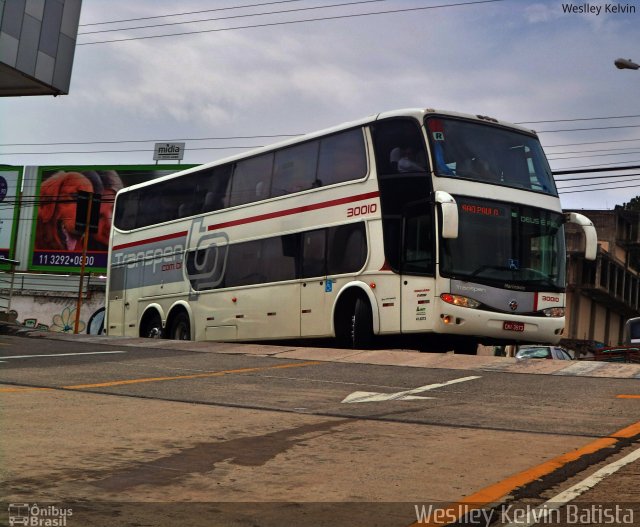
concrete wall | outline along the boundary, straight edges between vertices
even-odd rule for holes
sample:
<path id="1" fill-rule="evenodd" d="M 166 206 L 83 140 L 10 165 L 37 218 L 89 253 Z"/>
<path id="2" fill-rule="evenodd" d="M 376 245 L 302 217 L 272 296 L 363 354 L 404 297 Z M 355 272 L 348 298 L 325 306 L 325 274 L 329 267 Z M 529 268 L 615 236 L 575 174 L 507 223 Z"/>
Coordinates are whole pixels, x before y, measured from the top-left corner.
<path id="1" fill-rule="evenodd" d="M 0 294 L 3 298 L 5 307 L 9 302 L 8 318 L 26 326 L 51 331 L 74 333 L 75 322 L 79 288 L 79 276 L 47 275 L 16 273 L 13 277 L 13 289 L 9 287 L 9 273 L 3 273 L 2 287 L 0 289 Z M 105 302 L 105 279 L 100 277 L 84 277 L 80 314 L 79 333 L 100 334 Z"/>

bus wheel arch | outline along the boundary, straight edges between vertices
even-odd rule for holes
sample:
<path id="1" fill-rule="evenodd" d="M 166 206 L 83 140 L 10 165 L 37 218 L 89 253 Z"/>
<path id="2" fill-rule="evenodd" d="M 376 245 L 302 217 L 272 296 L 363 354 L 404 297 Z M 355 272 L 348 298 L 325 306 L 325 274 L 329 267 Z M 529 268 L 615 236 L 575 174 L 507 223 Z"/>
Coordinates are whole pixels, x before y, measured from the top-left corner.
<path id="1" fill-rule="evenodd" d="M 162 321 L 163 320 L 161 307 L 158 305 L 150 305 L 145 310 L 141 318 L 139 326 L 139 336 L 143 338 L 162 338 L 164 331 Z"/>
<path id="2" fill-rule="evenodd" d="M 194 334 L 192 325 L 193 317 L 188 305 L 180 303 L 172 307 L 167 318 L 165 326 L 164 337 L 168 339 L 179 340 L 192 340 Z"/>
<path id="3" fill-rule="evenodd" d="M 334 305 L 332 320 L 334 334 L 340 344 L 352 348 L 366 348 L 371 346 L 374 335 L 380 332 L 378 306 L 372 291 L 364 282 L 355 282 L 341 289 Z"/>

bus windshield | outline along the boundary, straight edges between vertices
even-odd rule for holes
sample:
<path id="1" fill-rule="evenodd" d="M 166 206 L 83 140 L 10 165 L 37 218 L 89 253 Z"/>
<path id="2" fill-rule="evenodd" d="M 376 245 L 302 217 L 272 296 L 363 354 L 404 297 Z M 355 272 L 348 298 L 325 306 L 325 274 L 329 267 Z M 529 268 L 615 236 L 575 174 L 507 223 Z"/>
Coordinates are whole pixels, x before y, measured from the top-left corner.
<path id="1" fill-rule="evenodd" d="M 560 290 L 565 287 L 565 271 L 564 266 L 565 248 L 562 214 L 523 205 L 485 200 L 478 200 L 457 196 L 460 217 L 458 239 L 443 239 L 441 250 L 441 275 L 449 277 L 514 289 L 529 290 Z"/>
<path id="2" fill-rule="evenodd" d="M 534 191 L 557 196 L 557 192 L 549 165 L 539 142 L 535 136 L 487 124 L 465 121 L 452 118 L 430 117 L 425 120 L 434 159 L 435 174 L 439 176 L 460 178 Z"/>

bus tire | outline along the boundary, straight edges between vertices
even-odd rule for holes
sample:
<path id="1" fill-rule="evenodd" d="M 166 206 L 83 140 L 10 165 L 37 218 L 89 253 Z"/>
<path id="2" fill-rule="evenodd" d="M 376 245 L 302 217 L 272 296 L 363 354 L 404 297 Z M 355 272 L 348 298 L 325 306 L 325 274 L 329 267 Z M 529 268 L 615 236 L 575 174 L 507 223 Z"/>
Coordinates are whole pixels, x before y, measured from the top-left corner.
<path id="1" fill-rule="evenodd" d="M 359 296 L 355 301 L 351 321 L 351 346 L 355 349 L 367 349 L 371 347 L 374 338 L 373 331 L 373 316 L 371 307 L 368 301 Z"/>
<path id="2" fill-rule="evenodd" d="M 191 335 L 190 322 L 188 314 L 184 311 L 180 311 L 173 319 L 171 325 L 169 333 L 169 338 L 173 340 L 191 340 Z"/>
<path id="3" fill-rule="evenodd" d="M 158 312 L 154 310 L 154 312 L 146 316 L 145 317 L 141 325 L 140 332 L 140 336 L 144 338 L 161 338 L 163 331 L 161 318 Z"/>

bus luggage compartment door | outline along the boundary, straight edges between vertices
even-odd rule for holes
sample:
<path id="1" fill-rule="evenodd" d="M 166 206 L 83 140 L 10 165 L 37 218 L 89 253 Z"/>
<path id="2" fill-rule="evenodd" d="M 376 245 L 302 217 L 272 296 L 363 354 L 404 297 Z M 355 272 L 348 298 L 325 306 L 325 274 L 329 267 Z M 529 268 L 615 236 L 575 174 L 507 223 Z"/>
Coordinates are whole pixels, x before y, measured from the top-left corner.
<path id="1" fill-rule="evenodd" d="M 337 285 L 331 278 L 310 279 L 302 284 L 301 293 L 301 302 L 300 309 L 301 313 L 300 324 L 301 336 L 305 337 L 322 336 L 329 336 L 331 333 L 331 313 L 333 304 L 335 301 Z"/>
<path id="2" fill-rule="evenodd" d="M 125 336 L 125 309 L 126 301 L 125 297 L 126 289 L 125 290 L 127 269 L 126 265 L 122 266 L 115 266 L 111 268 L 109 278 L 109 290 L 107 302 L 106 317 L 106 324 L 107 334 L 111 336 Z"/>
<path id="3" fill-rule="evenodd" d="M 402 310 L 401 321 L 403 333 L 416 332 L 424 332 L 433 330 L 435 321 L 433 320 L 434 306 L 434 294 L 435 284 L 433 279 L 426 279 L 421 277 L 409 276 L 402 276 Z"/>

